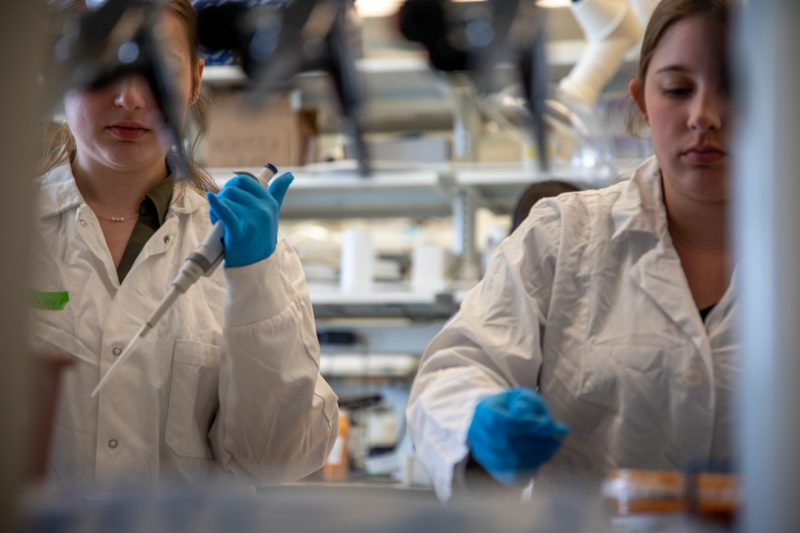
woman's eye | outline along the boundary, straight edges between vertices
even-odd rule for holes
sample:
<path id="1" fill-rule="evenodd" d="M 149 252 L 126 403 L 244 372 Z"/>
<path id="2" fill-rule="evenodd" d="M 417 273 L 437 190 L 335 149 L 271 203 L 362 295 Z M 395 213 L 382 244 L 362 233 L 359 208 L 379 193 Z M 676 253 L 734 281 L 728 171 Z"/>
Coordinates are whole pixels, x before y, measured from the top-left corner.
<path id="1" fill-rule="evenodd" d="M 691 93 L 691 89 L 687 87 L 663 87 L 662 92 L 666 95 L 672 97 L 677 97 L 675 98 L 686 96 Z"/>

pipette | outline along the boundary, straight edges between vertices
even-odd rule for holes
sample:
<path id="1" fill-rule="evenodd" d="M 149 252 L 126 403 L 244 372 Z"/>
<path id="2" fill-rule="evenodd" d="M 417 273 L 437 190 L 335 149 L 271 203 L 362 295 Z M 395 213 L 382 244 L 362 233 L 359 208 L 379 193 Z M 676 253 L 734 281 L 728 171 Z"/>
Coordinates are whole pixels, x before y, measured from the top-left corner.
<path id="1" fill-rule="evenodd" d="M 93 398 L 100 392 L 116 369 L 128 358 L 137 344 L 157 323 L 170 308 L 177 298 L 203 276 L 209 276 L 224 259 L 224 246 L 223 242 L 224 230 L 221 222 L 217 221 L 201 243 L 189 254 L 172 283 L 169 291 L 159 304 L 156 309 L 129 342 L 123 351 L 102 377 L 91 394 Z M 268 163 L 255 178 L 266 187 L 271 179 L 277 172 L 277 168 Z"/>

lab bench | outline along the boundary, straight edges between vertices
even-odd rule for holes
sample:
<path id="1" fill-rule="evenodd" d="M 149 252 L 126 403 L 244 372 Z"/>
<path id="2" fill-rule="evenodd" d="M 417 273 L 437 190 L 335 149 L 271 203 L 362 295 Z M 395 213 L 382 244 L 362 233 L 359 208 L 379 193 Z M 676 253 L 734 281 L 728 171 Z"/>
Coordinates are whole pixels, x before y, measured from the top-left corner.
<path id="1" fill-rule="evenodd" d="M 715 533 L 731 531 L 729 527 L 701 521 L 694 517 L 681 514 L 648 515 L 621 520 L 613 515 L 599 493 L 574 490 L 539 492 L 531 501 L 521 502 L 518 493 L 498 493 L 497 497 L 469 497 L 452 500 L 446 506 L 440 503 L 429 490 L 385 485 L 354 483 L 334 484 L 295 483 L 277 487 L 249 489 L 227 485 L 213 485 L 154 491 L 130 489 L 95 492 L 83 490 L 30 493 L 25 497 L 18 530 L 33 533 L 57 531 L 68 533 L 91 533 L 105 531 L 142 531 L 157 532 L 188 531 L 203 533 L 230 531 L 241 533 L 268 531 L 365 533 L 378 531 L 391 533 L 456 531 L 465 533 L 570 531 L 613 532 L 640 531 L 678 531 L 690 533 Z"/>

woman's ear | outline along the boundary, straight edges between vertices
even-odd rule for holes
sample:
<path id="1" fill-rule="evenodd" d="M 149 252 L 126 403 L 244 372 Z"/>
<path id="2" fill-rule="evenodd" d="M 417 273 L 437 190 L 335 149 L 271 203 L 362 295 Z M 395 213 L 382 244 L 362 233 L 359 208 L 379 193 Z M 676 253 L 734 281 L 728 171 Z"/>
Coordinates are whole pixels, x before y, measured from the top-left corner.
<path id="1" fill-rule="evenodd" d="M 649 122 L 643 95 L 642 90 L 643 88 L 639 78 L 634 78 L 629 83 L 628 87 L 630 95 L 642 116 L 644 121 L 649 125 Z"/>

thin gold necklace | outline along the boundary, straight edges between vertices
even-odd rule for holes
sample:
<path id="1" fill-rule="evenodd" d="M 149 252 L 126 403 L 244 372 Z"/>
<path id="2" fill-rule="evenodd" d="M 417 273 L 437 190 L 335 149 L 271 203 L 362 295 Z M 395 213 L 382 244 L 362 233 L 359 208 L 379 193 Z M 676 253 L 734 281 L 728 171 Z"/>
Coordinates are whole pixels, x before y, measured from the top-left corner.
<path id="1" fill-rule="evenodd" d="M 95 212 L 95 215 L 99 218 L 108 221 L 117 223 L 126 221 L 138 218 L 142 215 L 139 214 L 133 215 L 126 217 L 117 217 L 113 216 L 109 217 L 101 215 Z"/>

